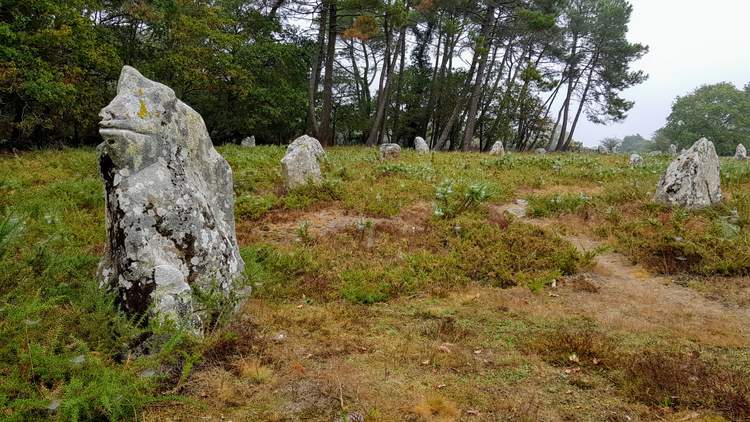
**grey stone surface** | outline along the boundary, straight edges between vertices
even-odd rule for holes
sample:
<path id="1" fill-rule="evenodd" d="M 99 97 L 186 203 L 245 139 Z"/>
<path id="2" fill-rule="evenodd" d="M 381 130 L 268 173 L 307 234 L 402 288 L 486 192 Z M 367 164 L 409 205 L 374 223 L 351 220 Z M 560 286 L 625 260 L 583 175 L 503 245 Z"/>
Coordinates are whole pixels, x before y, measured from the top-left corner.
<path id="1" fill-rule="evenodd" d="M 241 146 L 246 147 L 255 147 L 256 145 L 256 141 L 254 136 L 244 138 L 241 142 Z"/>
<path id="2" fill-rule="evenodd" d="M 120 306 L 129 314 L 142 314 L 151 309 L 159 318 L 172 319 L 180 325 L 197 333 L 202 332 L 206 316 L 197 311 L 192 289 L 206 290 L 212 288 L 228 297 L 237 294 L 244 268 L 235 236 L 233 178 L 229 165 L 214 148 L 202 118 L 198 113 L 178 99 L 169 87 L 145 78 L 134 68 L 125 66 L 120 75 L 116 97 L 101 112 L 100 134 L 105 141 L 98 146 L 100 170 L 105 187 L 107 243 L 105 255 L 100 265 L 99 274 L 102 286 L 115 290 Z"/>
<path id="3" fill-rule="evenodd" d="M 609 154 L 610 152 L 605 146 L 601 145 L 600 144 L 597 148 L 597 152 L 600 154 Z"/>
<path id="4" fill-rule="evenodd" d="M 662 152 L 660 151 L 652 151 L 648 153 L 648 155 L 653 157 L 657 156 L 661 156 L 662 154 Z"/>
<path id="5" fill-rule="evenodd" d="M 547 153 L 547 150 L 544 148 L 537 148 L 535 151 L 536 154 L 542 155 Z"/>
<path id="6" fill-rule="evenodd" d="M 302 135 L 296 139 L 291 143 L 287 147 L 287 152 L 288 154 L 291 150 L 304 145 L 312 152 L 316 159 L 320 162 L 326 158 L 326 153 L 322 146 L 318 140 L 310 136 L 306 135 Z"/>
<path id="7" fill-rule="evenodd" d="M 314 145 L 318 142 L 313 138 L 308 138 L 316 142 L 302 142 L 293 147 L 288 147 L 287 152 L 281 161 L 282 167 L 282 172 L 286 189 L 289 190 L 295 189 L 308 184 L 308 183 L 317 184 L 322 181 L 322 176 L 318 158 L 322 149 L 318 150 L 317 148 L 320 144 Z"/>
<path id="8" fill-rule="evenodd" d="M 630 155 L 629 161 L 629 165 L 631 168 L 642 167 L 644 163 L 642 157 L 638 154 L 634 153 Z"/>
<path id="9" fill-rule="evenodd" d="M 720 162 L 715 150 L 713 143 L 704 138 L 700 140 L 673 161 L 659 181 L 654 198 L 656 202 L 672 206 L 683 206 L 689 209 L 697 209 L 704 208 L 721 201 L 722 196 L 720 184 Z"/>
<path id="10" fill-rule="evenodd" d="M 747 151 L 744 145 L 742 144 L 738 144 L 736 148 L 736 152 L 734 158 L 738 160 L 747 160 Z"/>
<path id="11" fill-rule="evenodd" d="M 492 155 L 503 156 L 504 156 L 505 152 L 504 146 L 502 142 L 503 141 L 498 141 L 493 144 L 493 145 L 489 153 Z"/>
<path id="12" fill-rule="evenodd" d="M 423 154 L 425 153 L 429 153 L 430 151 L 429 145 L 427 143 L 422 137 L 416 137 L 414 142 L 415 148 L 416 151 Z"/>
<path id="13" fill-rule="evenodd" d="M 671 156 L 677 155 L 677 147 L 675 144 L 671 144 L 669 147 L 668 152 L 669 155 L 673 155 Z"/>
<path id="14" fill-rule="evenodd" d="M 379 149 L 379 153 L 380 159 L 386 160 L 389 159 L 396 159 L 400 157 L 401 148 L 400 145 L 393 143 L 385 143 L 380 145 Z"/>

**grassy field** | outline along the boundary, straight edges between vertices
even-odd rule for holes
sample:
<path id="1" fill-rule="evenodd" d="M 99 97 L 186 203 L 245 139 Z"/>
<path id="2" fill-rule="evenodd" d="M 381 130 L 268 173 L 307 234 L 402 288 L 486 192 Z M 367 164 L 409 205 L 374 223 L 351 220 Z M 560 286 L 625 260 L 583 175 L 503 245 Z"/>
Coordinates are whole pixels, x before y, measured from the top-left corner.
<path id="1" fill-rule="evenodd" d="M 398 161 L 380 162 L 373 148 L 330 148 L 322 185 L 284 193 L 279 164 L 284 147 L 218 148 L 234 169 L 238 239 L 254 294 L 238 316 L 200 341 L 168 327 L 146 326 L 117 314 L 111 298 L 98 287 L 94 274 L 104 246 L 103 196 L 94 149 L 44 150 L 0 157 L 0 419 L 15 420 L 306 420 L 431 421 L 559 420 L 622 421 L 645 420 L 750 420 L 750 163 L 722 159 L 724 203 L 695 214 L 650 203 L 656 182 L 668 163 L 668 157 L 647 157 L 644 168 L 628 169 L 627 156 L 513 154 L 500 158 L 477 154 L 441 153 L 421 156 L 407 150 Z M 128 351 L 146 335 L 164 339 L 161 352 L 137 357 Z M 526 218 L 507 212 L 526 207 Z"/>

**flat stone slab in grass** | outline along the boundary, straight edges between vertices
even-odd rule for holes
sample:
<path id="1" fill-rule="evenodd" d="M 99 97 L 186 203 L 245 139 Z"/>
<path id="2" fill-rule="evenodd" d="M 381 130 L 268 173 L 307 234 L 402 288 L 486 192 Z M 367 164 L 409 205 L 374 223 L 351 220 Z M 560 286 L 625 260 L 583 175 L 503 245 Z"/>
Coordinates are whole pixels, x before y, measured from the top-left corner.
<path id="1" fill-rule="evenodd" d="M 208 313 L 199 311 L 205 304 L 197 304 L 193 291 L 213 292 L 227 299 L 248 294 L 247 290 L 238 290 L 244 268 L 235 236 L 233 179 L 231 169 L 225 159 L 214 149 L 202 117 L 195 111 L 176 97 L 173 89 L 143 77 L 135 68 L 124 66 L 118 83 L 117 96 L 101 112 L 100 134 L 105 141 L 98 146 L 100 170 L 105 186 L 107 240 L 106 251 L 99 270 L 101 285 L 117 291 L 117 301 L 128 314 L 141 315 L 151 310 L 159 317 L 167 318 L 196 333 L 201 333 L 209 321 Z"/>
<path id="2" fill-rule="evenodd" d="M 385 143 L 380 145 L 379 149 L 379 153 L 380 159 L 386 160 L 389 159 L 396 159 L 400 157 L 401 148 L 400 145 L 393 143 Z"/>
<path id="3" fill-rule="evenodd" d="M 720 202 L 722 198 L 720 183 L 720 162 L 715 150 L 713 143 L 703 138 L 679 156 L 671 163 L 658 183 L 654 199 L 657 203 L 661 203 L 670 206 L 682 206 L 691 210 L 704 208 Z"/>

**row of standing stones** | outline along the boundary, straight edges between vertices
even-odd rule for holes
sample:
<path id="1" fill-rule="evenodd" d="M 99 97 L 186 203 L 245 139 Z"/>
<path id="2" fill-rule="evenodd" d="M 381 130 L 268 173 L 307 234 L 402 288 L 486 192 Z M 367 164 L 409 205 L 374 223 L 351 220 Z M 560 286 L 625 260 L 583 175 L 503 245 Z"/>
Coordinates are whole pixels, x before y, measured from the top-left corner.
<path id="1" fill-rule="evenodd" d="M 235 233 L 233 179 L 231 167 L 214 148 L 202 117 L 176 97 L 173 89 L 144 77 L 135 68 L 124 66 L 119 79 L 116 97 L 101 112 L 100 133 L 104 141 L 98 146 L 100 170 L 105 190 L 107 244 L 99 269 L 99 278 L 103 287 L 116 292 L 119 306 L 127 313 L 171 320 L 198 335 L 204 332 L 211 317 L 196 300 L 195 291 L 212 291 L 238 306 L 250 292 L 243 282 L 244 263 L 240 255 Z M 721 200 L 719 161 L 712 143 L 703 138 L 672 162 L 658 184 L 654 201 L 671 206 L 681 206 L 691 209 L 703 208 Z M 327 155 L 320 143 L 312 137 L 302 136 L 289 145 L 281 163 L 285 186 L 288 190 L 323 181 L 320 165 Z M 382 160 L 399 158 L 401 148 L 398 144 L 383 144 L 378 151 Z M 431 150 L 423 138 L 416 138 L 415 149 L 422 154 Z M 503 143 L 498 142 L 490 149 L 492 155 L 504 155 Z M 249 136 L 241 144 L 253 147 L 255 139 Z M 642 158 L 631 158 L 631 165 L 642 165 Z M 545 149 L 537 149 L 536 154 L 546 153 Z"/>

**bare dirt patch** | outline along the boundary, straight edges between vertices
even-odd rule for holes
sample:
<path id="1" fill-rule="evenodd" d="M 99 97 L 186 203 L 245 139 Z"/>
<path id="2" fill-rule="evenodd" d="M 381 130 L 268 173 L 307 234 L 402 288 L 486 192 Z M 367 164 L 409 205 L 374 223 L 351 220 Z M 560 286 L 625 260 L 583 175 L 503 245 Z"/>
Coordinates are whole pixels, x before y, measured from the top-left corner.
<path id="1" fill-rule="evenodd" d="M 380 218 L 366 217 L 344 208 L 338 203 L 325 208 L 308 211 L 272 212 L 259 221 L 249 222 L 241 222 L 238 226 L 238 240 L 241 245 L 250 244 L 256 242 L 265 242 L 287 244 L 300 240 L 300 232 L 304 231 L 312 237 L 324 237 L 348 230 L 356 230 L 358 226 L 369 226 L 379 230 L 390 232 L 399 232 L 405 235 L 416 234 L 424 231 L 424 226 L 432 211 L 431 204 L 423 202 L 419 202 L 404 209 L 398 216 L 391 218 Z"/>

